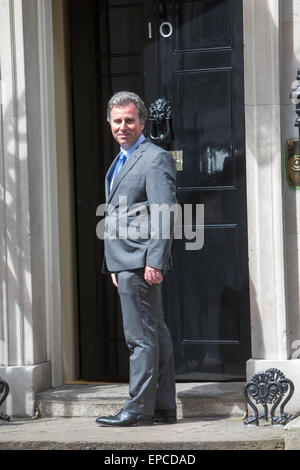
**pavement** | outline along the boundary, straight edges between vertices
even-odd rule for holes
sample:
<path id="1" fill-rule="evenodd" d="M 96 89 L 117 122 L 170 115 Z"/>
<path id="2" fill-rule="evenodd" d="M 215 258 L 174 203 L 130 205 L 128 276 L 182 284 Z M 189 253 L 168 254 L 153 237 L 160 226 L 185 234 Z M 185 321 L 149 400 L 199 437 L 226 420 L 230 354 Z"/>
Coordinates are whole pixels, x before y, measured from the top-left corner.
<path id="1" fill-rule="evenodd" d="M 283 450 L 285 446 L 284 435 L 285 431 L 283 426 L 272 426 L 266 423 L 258 426 L 252 425 L 245 425 L 242 418 L 184 419 L 179 419 L 176 424 L 154 424 L 154 426 L 117 428 L 99 426 L 92 417 L 74 417 L 68 418 L 14 419 L 9 422 L 0 421 L 0 450 L 132 450 L 156 450 L 160 451 L 181 450 Z"/>
<path id="2" fill-rule="evenodd" d="M 243 424 L 246 408 L 243 393 L 243 383 L 190 383 L 176 383 L 178 422 L 170 425 L 156 423 L 152 426 L 126 427 L 102 427 L 95 422 L 96 416 L 113 414 L 121 408 L 128 395 L 128 384 L 90 383 L 73 383 L 41 392 L 37 397 L 35 417 L 19 418 L 14 417 L 13 408 L 2 409 L 13 418 L 8 422 L 0 420 L 0 450 L 99 450 L 107 452 L 116 451 L 114 455 L 118 452 L 148 451 L 177 451 L 195 451 L 234 450 L 300 450 L 300 416 L 294 415 L 294 419 L 285 426 L 273 425 L 269 422 L 261 421 L 258 426 Z M 10 404 L 14 404 L 13 393 Z"/>

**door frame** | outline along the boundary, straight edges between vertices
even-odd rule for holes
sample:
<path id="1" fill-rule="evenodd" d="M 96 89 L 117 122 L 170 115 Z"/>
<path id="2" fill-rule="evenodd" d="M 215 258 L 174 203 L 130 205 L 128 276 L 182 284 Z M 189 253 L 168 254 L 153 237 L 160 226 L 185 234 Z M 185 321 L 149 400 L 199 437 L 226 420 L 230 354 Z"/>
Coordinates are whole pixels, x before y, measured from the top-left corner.
<path id="1" fill-rule="evenodd" d="M 63 383 L 62 340 L 61 278 L 60 273 L 60 250 L 58 200 L 59 196 L 57 184 L 57 146 L 55 100 L 55 84 L 53 55 L 54 49 L 54 42 L 52 26 L 52 1 L 40 0 L 36 2 L 36 8 L 38 32 L 39 72 L 40 84 L 40 118 L 42 158 L 43 196 L 43 221 L 42 232 L 44 248 L 45 278 L 45 287 L 43 303 L 46 315 L 47 349 L 47 359 L 51 364 L 51 386 L 58 386 Z M 37 124 L 36 116 L 32 116 L 32 125 L 34 129 Z"/>
<path id="2" fill-rule="evenodd" d="M 279 26 L 280 4 L 279 0 L 266 1 L 261 3 L 243 0 L 244 36 L 245 125 L 248 229 L 250 295 L 250 312 L 252 351 L 252 358 L 266 359 L 271 358 L 286 359 L 288 355 L 288 344 L 283 333 L 286 329 L 286 295 L 284 283 L 284 260 L 282 176 L 281 160 L 282 146 L 280 138 L 280 69 L 279 65 L 280 43 L 280 30 Z M 61 312 L 60 299 L 56 297 L 50 316 L 54 320 L 51 327 L 51 336 L 50 347 L 52 356 L 55 356 L 53 367 L 54 376 L 59 375 L 59 371 L 62 367 L 62 352 L 53 339 L 61 337 L 61 325 L 60 314 L 64 319 L 64 312 Z M 51 269 L 51 258 L 60 259 L 60 251 L 64 249 L 61 241 L 49 247 L 45 245 L 47 257 L 47 268 Z M 46 85 L 46 90 L 53 99 L 49 77 L 54 79 L 53 64 L 46 67 L 41 66 L 41 77 Z M 49 201 L 57 192 L 53 164 L 50 159 L 50 170 L 53 175 L 45 189 L 45 196 Z M 46 230 L 49 236 L 58 230 L 59 222 L 58 212 L 54 206 L 50 223 L 46 224 Z M 50 34 L 43 29 L 40 15 L 38 19 L 42 39 L 46 45 L 46 51 L 56 47 Z M 260 171 L 259 160 L 264 161 L 266 153 L 278 157 L 271 160 L 271 164 Z M 272 77 L 273 83 L 266 101 L 266 86 L 264 77 Z M 48 144 L 52 149 L 56 147 L 56 135 L 48 133 Z M 49 119 L 55 119 L 54 108 L 49 107 Z M 266 179 L 271 191 L 261 193 L 261 188 L 265 188 Z M 260 110 L 266 118 L 263 124 L 259 119 Z M 51 14 L 52 3 L 48 2 L 47 16 Z M 76 320 L 76 311 L 73 311 L 74 321 Z M 63 347 L 68 346 L 63 339 Z M 260 39 L 263 30 L 264 40 Z M 57 381 L 53 381 L 53 385 L 58 385 Z M 263 275 L 268 269 L 268 276 Z M 269 234 L 266 238 L 266 227 Z M 46 161 L 42 165 L 49 165 Z M 46 61 L 46 56 L 41 60 Z"/>
<path id="3" fill-rule="evenodd" d="M 251 335 L 252 345 L 252 357 L 256 359 L 288 359 L 289 355 L 287 312 L 287 293 L 285 287 L 283 193 L 284 169 L 282 163 L 284 144 L 281 140 L 281 98 L 280 94 L 281 74 L 280 66 L 281 38 L 280 18 L 281 14 L 281 0 L 266 0 L 262 2 L 243 0 L 244 24 L 244 64 L 245 104 L 246 156 L 248 230 Z M 266 84 L 266 77 L 270 81 Z"/>

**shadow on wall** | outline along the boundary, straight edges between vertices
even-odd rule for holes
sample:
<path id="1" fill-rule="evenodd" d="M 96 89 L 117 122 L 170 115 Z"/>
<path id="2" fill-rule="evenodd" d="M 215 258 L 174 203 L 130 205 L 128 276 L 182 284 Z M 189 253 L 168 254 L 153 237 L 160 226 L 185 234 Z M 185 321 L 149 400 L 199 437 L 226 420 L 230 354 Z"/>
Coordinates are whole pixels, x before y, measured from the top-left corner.
<path id="1" fill-rule="evenodd" d="M 26 313 L 31 311 L 32 301 L 30 251 L 29 189 L 26 178 L 28 163 L 25 109 L 25 96 L 24 92 L 17 102 L 10 102 L 1 118 L 2 122 L 1 149 L 1 159 L 0 166 L 1 175 L 0 188 L 1 192 L 0 209 L 2 230 L 0 243 L 1 263 L 1 301 L 4 315 L 0 317 L 1 324 L 0 328 L 1 354 L 0 365 L 19 365 L 24 364 L 25 358 L 27 352 L 21 336 L 24 331 L 26 322 L 31 323 L 31 319 L 26 317 Z"/>
<path id="2" fill-rule="evenodd" d="M 7 401 L 8 414 L 15 415 L 15 411 L 20 412 L 20 407 L 17 396 L 20 396 L 20 388 L 24 387 L 24 392 L 31 394 L 33 399 L 32 384 L 26 382 L 31 380 L 25 367 L 23 371 L 26 377 L 17 378 L 18 373 L 11 375 L 10 367 L 29 366 L 47 361 L 45 328 L 38 328 L 45 324 L 45 295 L 43 282 L 44 274 L 43 236 L 42 222 L 43 218 L 41 199 L 42 190 L 41 155 L 39 149 L 41 148 L 40 135 L 33 127 L 38 126 L 39 117 L 32 116 L 27 121 L 26 98 L 23 91 L 17 99 L 2 103 L 0 162 L 0 215 L 1 227 L 0 252 L 1 259 L 0 270 L 1 289 L 0 294 L 1 313 L 0 318 L 0 368 L 4 369 L 0 374 L 9 383 L 10 391 Z M 11 85 L 17 88 L 17 83 Z"/>

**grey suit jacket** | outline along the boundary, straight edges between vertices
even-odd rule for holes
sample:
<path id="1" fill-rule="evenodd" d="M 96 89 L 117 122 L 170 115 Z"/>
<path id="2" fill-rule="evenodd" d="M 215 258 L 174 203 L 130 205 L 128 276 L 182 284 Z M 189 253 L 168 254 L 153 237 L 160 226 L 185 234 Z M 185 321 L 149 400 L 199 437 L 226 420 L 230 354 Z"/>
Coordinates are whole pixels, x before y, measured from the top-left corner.
<path id="1" fill-rule="evenodd" d="M 105 255 L 102 272 L 118 272 L 140 268 L 146 265 L 164 270 L 171 269 L 171 249 L 174 226 L 174 215 L 171 211 L 169 222 L 167 217 L 163 220 L 170 230 L 170 236 L 166 238 L 166 232 L 163 234 L 163 225 L 151 224 L 151 215 L 157 222 L 157 212 L 159 205 L 164 204 L 170 207 L 177 203 L 176 196 L 176 172 L 174 162 L 169 152 L 155 145 L 146 138 L 130 156 L 115 179 L 111 192 L 109 190 L 109 184 L 110 176 L 115 166 L 118 156 L 114 161 L 107 173 L 105 181 L 106 191 L 106 225 L 108 229 L 104 242 L 105 250 Z"/>

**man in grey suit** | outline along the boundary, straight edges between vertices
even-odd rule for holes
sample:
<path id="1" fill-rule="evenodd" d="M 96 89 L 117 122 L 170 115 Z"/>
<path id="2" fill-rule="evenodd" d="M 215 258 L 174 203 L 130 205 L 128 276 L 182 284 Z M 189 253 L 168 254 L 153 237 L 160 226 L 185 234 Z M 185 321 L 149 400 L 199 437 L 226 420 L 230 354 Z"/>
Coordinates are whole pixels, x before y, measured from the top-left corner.
<path id="1" fill-rule="evenodd" d="M 110 273 L 113 283 L 118 289 L 121 304 L 125 339 L 130 352 L 130 371 L 129 398 L 118 413 L 112 416 L 103 416 L 96 419 L 97 423 L 106 426 L 119 426 L 150 425 L 154 422 L 172 423 L 176 422 L 176 403 L 174 361 L 171 338 L 163 317 L 161 291 L 163 277 L 170 267 L 170 256 L 174 223 L 171 216 L 168 223 L 170 235 L 163 237 L 161 228 L 151 226 L 151 215 L 155 207 L 162 204 L 172 207 L 176 202 L 175 166 L 171 154 L 150 142 L 143 134 L 147 113 L 144 103 L 136 94 L 129 92 L 119 92 L 112 97 L 108 105 L 108 119 L 114 139 L 119 143 L 121 151 L 112 164 L 106 176 L 106 189 L 107 211 L 106 220 L 109 226 L 110 216 L 117 220 L 116 231 L 105 238 L 105 250 L 104 271 Z"/>

